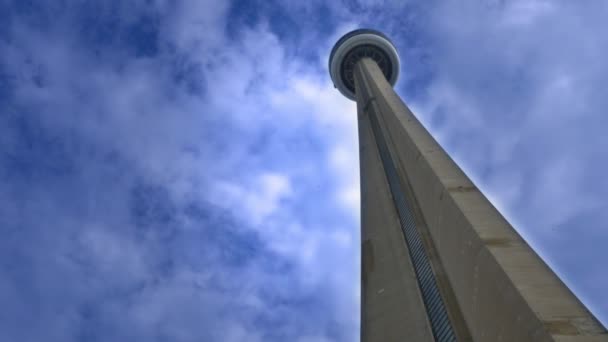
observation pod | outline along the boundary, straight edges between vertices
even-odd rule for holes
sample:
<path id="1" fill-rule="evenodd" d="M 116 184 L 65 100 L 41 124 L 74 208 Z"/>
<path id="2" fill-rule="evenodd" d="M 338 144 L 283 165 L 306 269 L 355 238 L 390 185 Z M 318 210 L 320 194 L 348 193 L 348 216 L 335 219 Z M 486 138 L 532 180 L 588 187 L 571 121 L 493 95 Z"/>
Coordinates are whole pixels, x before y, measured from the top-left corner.
<path id="1" fill-rule="evenodd" d="M 353 101 L 356 100 L 355 91 L 354 71 L 357 61 L 365 57 L 368 57 L 375 61 L 389 83 L 394 86 L 398 78 L 400 70 L 400 62 L 398 54 L 393 44 L 388 37 L 378 31 L 369 29 L 359 29 L 348 33 L 338 40 L 331 52 L 329 60 L 329 65 L 330 75 L 335 87 L 345 96 Z"/>
<path id="2" fill-rule="evenodd" d="M 389 38 L 376 30 L 360 29 L 344 35 L 332 49 L 329 60 L 329 72 L 335 87 L 346 97 L 357 102 L 361 198 L 361 342 L 379 342 L 526 341 L 596 342 L 608 341 L 608 332 L 534 251 L 433 138 L 393 89 L 399 75 L 400 62 L 397 50 Z"/>

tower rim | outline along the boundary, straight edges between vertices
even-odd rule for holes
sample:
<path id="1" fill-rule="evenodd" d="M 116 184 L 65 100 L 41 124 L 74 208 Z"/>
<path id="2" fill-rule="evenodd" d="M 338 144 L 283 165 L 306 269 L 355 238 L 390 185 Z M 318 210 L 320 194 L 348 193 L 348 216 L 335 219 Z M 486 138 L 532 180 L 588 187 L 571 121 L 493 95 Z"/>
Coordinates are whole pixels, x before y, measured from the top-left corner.
<path id="1" fill-rule="evenodd" d="M 383 72 L 388 82 L 393 86 L 396 82 L 398 78 L 400 69 L 400 61 L 399 56 L 395 47 L 391 40 L 384 34 L 378 30 L 366 28 L 360 28 L 349 32 L 343 35 L 336 43 L 333 47 L 329 56 L 328 65 L 330 76 L 335 87 L 346 97 L 352 100 L 356 100 L 353 72 L 355 63 L 362 58 L 367 57 L 372 58 L 379 66 Z"/>

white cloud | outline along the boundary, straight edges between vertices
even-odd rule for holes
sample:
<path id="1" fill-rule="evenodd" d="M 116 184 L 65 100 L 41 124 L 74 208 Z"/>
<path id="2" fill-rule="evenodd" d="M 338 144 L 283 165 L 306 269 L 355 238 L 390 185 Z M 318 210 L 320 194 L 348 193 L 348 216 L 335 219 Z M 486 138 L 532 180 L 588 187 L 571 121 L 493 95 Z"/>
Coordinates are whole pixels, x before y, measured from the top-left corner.
<path id="1" fill-rule="evenodd" d="M 351 214 L 354 220 L 358 222 L 359 218 L 360 195 L 359 182 L 357 117 L 355 103 L 345 98 L 327 82 L 327 78 L 316 79 L 299 77 L 292 79 L 287 88 L 271 94 L 271 100 L 276 110 L 280 112 L 284 111 L 295 112 L 303 116 L 308 116 L 315 126 L 316 130 L 325 136 L 329 145 L 327 159 L 327 163 L 332 173 L 332 178 L 337 186 L 334 197 L 340 206 Z"/>
<path id="2" fill-rule="evenodd" d="M 543 15 L 551 15 L 551 13 L 555 8 L 555 2 L 547 0 L 535 0 L 531 1 L 527 0 L 518 0 L 516 1 L 508 2 L 503 10 L 504 11 L 503 22 L 506 25 L 518 26 L 531 25 Z"/>
<path id="3" fill-rule="evenodd" d="M 83 151 L 74 162 L 75 176 L 64 184 L 62 193 L 48 191 L 59 198 L 54 215 L 71 215 L 83 228 L 69 232 L 57 227 L 55 240 L 74 236 L 91 266 L 114 280 L 100 281 L 98 293 L 86 288 L 65 300 L 76 307 L 83 300 L 121 290 L 119 298 L 92 304 L 91 323 L 110 327 L 102 332 L 117 341 L 129 336 L 150 340 L 160 335 L 173 340 L 265 340 L 272 331 L 253 324 L 254 318 L 285 321 L 283 340 L 295 340 L 302 336 L 326 336 L 336 321 L 346 328 L 339 336 L 356 336 L 358 302 L 350 296 L 351 288 L 357 288 L 357 258 L 353 256 L 356 227 L 337 223 L 332 215 L 339 189 L 321 188 L 317 197 L 311 199 L 308 184 L 333 184 L 339 173 L 317 172 L 330 168 L 326 144 L 344 144 L 345 138 L 356 139 L 353 105 L 336 93 L 314 67 L 292 56 L 287 59 L 284 45 L 266 22 L 239 28 L 231 38 L 226 35 L 228 3 L 214 4 L 183 2 L 170 6 L 157 3 L 159 55 L 142 58 L 128 55 L 127 48 L 114 46 L 88 47 L 76 38 L 58 30 L 49 36 L 21 24 L 19 39 L 12 40 L 1 61 L 32 73 L 15 87 L 15 101 L 33 106 L 40 134 L 54 134 L 81 145 L 60 150 L 67 157 L 73 157 L 73 150 Z M 101 29 L 108 23 L 109 41 L 118 44 L 129 32 L 112 33 L 125 23 L 110 10 L 100 13 Z M 312 320 L 298 320 L 303 309 L 284 298 L 317 302 L 327 309 Z M 143 194 L 141 213 L 131 213 L 133 187 L 151 184 L 167 192 Z M 37 68 L 19 63 L 32 58 L 42 70 L 48 70 L 43 88 L 30 81 Z M 65 263 L 74 268 L 66 278 L 76 284 L 80 270 L 69 257 Z M 228 214 L 206 212 L 208 201 L 227 210 Z M 189 92 L 182 82 L 194 81 L 199 89 Z M 294 137 L 299 139 L 291 152 L 284 142 Z M 28 196 L 34 196 L 33 183 L 21 189 Z M 273 95 L 288 95 L 282 102 L 273 103 Z M 97 22 L 87 23 L 94 37 Z M 224 230 L 225 238 L 210 236 Z M 125 14 L 131 23 L 139 16 Z M 106 190 L 113 196 L 96 197 Z M 247 242 L 239 241 L 241 235 L 251 237 Z M 76 193 L 71 182 L 83 187 Z M 222 215 L 235 218 L 222 223 Z M 100 212 L 101 219 L 87 216 Z M 282 267 L 279 275 L 273 267 Z M 208 243 L 213 237 L 218 245 Z"/>
<path id="4" fill-rule="evenodd" d="M 230 182 L 219 180 L 215 183 L 215 191 L 209 198 L 211 201 L 233 212 L 238 215 L 243 219 L 251 222 L 255 227 L 263 223 L 281 209 L 281 201 L 288 199 L 292 195 L 292 191 L 289 179 L 285 175 L 267 172 L 256 176 L 258 178 L 248 187 L 234 182 Z"/>

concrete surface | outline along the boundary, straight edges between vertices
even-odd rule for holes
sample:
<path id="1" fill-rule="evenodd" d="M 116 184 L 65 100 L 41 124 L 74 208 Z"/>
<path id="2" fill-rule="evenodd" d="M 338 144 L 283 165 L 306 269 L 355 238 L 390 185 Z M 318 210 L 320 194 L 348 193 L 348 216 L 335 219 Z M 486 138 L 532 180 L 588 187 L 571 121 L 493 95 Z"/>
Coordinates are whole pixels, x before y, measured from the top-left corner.
<path id="1" fill-rule="evenodd" d="M 362 270 L 362 313 L 361 317 L 362 341 L 383 341 L 387 342 L 408 341 L 434 341 L 417 284 L 413 268 L 395 210 L 369 120 L 368 116 L 359 116 L 359 127 L 361 180 Z"/>
<path id="2" fill-rule="evenodd" d="M 367 82 L 370 90 L 364 99 L 357 83 L 361 173 L 362 223 L 362 341 L 433 341 L 432 337 L 402 233 L 400 228 L 366 113 L 372 103 L 378 113 L 381 128 L 402 183 L 406 184 L 413 204 L 421 213 L 420 233 L 428 237 L 427 246 L 436 258 L 433 267 L 441 281 L 446 299 L 456 326 L 461 322 L 466 326 L 459 336 L 476 341 L 556 341 L 565 342 L 608 341 L 608 333 L 571 292 L 525 242 L 429 134 L 390 86 L 375 63 L 370 58 L 359 61 L 362 76 Z"/>

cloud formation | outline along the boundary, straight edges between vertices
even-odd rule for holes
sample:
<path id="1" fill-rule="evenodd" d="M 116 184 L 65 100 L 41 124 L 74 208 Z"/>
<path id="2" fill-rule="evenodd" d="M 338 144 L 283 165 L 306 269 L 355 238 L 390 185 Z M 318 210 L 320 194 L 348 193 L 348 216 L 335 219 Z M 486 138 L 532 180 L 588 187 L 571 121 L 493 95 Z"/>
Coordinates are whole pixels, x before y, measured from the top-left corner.
<path id="1" fill-rule="evenodd" d="M 2 216 L 6 239 L 2 243 L 3 263 L 0 291 L 9 313 L 0 320 L 2 339 L 33 341 L 119 340 L 296 341 L 351 340 L 357 337 L 357 273 L 355 215 L 333 200 L 333 178 L 324 162 L 327 144 L 332 144 L 331 127 L 317 129 L 323 119 L 305 108 L 288 108 L 294 104 L 273 102 L 272 93 L 295 94 L 300 79 L 319 93 L 326 81 L 303 63 L 286 58 L 286 49 L 264 20 L 226 32 L 229 6 L 187 1 L 174 6 L 160 2 L 145 7 L 143 3 L 114 4 L 103 3 L 69 6 L 12 7 L 7 17 L 11 24 L 2 41 L 3 108 L 2 113 Z M 333 102 L 347 103 L 336 93 Z M 313 193 L 319 200 L 308 202 Z"/>

